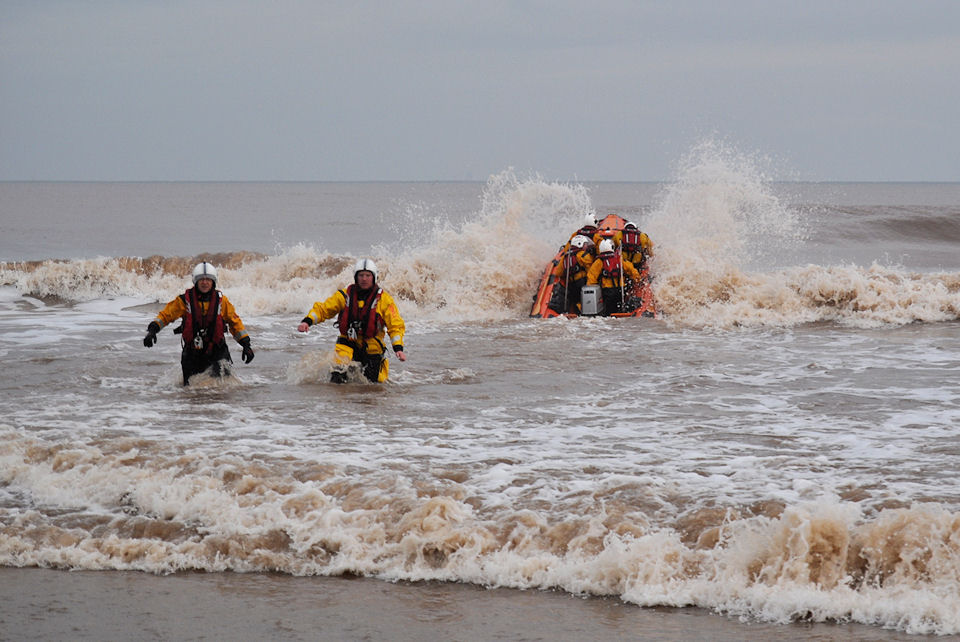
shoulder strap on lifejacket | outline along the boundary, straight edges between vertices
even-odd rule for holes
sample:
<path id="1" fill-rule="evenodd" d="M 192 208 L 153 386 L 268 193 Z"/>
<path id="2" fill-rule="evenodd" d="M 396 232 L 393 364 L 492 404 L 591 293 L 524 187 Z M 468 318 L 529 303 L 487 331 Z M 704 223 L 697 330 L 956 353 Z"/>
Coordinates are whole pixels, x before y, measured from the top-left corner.
<path id="1" fill-rule="evenodd" d="M 204 338 L 204 344 L 206 352 L 211 352 L 214 346 L 223 342 L 225 333 L 225 324 L 220 312 L 221 304 L 221 292 L 215 289 L 211 291 L 211 297 L 205 313 L 199 300 L 196 287 L 184 291 L 183 299 L 186 305 L 186 312 L 183 318 L 182 335 L 184 344 L 189 346 L 194 345 L 194 339 L 200 333 Z"/>
<path id="2" fill-rule="evenodd" d="M 616 253 L 610 253 L 601 256 L 603 267 L 603 277 L 620 279 L 620 271 L 621 267 L 620 256 Z"/>
<path id="3" fill-rule="evenodd" d="M 349 327 L 349 320 L 352 296 L 354 286 L 352 285 L 344 289 L 339 290 L 340 294 L 345 298 L 345 306 L 338 316 L 337 323 L 339 331 L 341 335 L 347 335 Z"/>
<path id="4" fill-rule="evenodd" d="M 624 246 L 628 246 L 632 248 L 641 244 L 640 230 L 631 229 L 622 231 L 622 243 Z"/>
<path id="5" fill-rule="evenodd" d="M 346 305 L 338 317 L 338 327 L 341 335 L 351 336 L 351 330 L 353 330 L 357 338 L 369 339 L 375 336 L 379 329 L 379 314 L 375 311 L 382 292 L 380 287 L 372 288 L 364 301 L 361 309 L 356 284 L 351 284 L 345 291 L 341 290 L 346 300 Z"/>

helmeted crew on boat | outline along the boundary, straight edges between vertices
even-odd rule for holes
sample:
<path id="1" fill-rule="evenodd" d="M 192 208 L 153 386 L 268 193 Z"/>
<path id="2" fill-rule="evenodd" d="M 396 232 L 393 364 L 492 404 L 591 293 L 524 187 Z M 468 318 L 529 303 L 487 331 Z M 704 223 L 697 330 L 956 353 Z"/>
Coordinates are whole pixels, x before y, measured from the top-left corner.
<path id="1" fill-rule="evenodd" d="M 573 236 L 552 274 L 556 280 L 550 303 L 550 308 L 559 313 L 567 313 L 578 314 L 580 310 L 580 295 L 582 287 L 587 284 L 587 273 L 595 260 L 594 245 L 590 239 L 581 235 Z"/>
<path id="2" fill-rule="evenodd" d="M 648 260 L 653 257 L 653 245 L 647 234 L 640 231 L 632 222 L 627 222 L 620 234 L 619 244 L 621 249 L 621 254 L 622 258 L 632 263 L 637 270 L 642 272 L 644 269 L 648 269 Z"/>
<path id="3" fill-rule="evenodd" d="M 582 236 L 593 242 L 594 236 L 598 229 L 598 220 L 594 212 L 589 212 L 584 215 L 583 223 L 580 228 L 572 233 L 564 249 L 568 249 L 570 241 L 571 241 L 578 236 Z"/>
<path id="4" fill-rule="evenodd" d="M 623 259 L 611 239 L 605 239 L 598 245 L 598 254 L 587 274 L 587 285 L 600 285 L 603 302 L 604 314 L 630 311 L 632 304 L 629 295 L 632 284 L 640 281 L 640 274 L 633 264 Z"/>

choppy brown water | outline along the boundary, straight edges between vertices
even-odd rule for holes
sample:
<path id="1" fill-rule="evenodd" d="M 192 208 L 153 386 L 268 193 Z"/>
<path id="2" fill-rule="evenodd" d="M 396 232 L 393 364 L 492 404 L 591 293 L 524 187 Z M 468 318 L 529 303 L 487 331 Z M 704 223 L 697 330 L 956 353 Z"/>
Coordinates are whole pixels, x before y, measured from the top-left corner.
<path id="1" fill-rule="evenodd" d="M 956 475 L 960 353 L 958 275 L 950 205 L 934 185 L 921 208 L 909 205 L 916 189 L 862 186 L 852 205 L 792 205 L 763 184 L 680 182 L 661 195 L 647 187 L 606 186 L 611 201 L 594 203 L 583 187 L 508 180 L 487 186 L 476 216 L 429 217 L 437 235 L 400 216 L 403 244 L 369 246 L 407 321 L 408 363 L 393 362 L 387 386 L 325 384 L 335 330 L 327 324 L 304 337 L 293 329 L 313 301 L 343 285 L 356 254 L 301 244 L 271 252 L 258 246 L 220 256 L 222 286 L 250 329 L 258 355 L 251 365 L 234 364 L 235 378 L 181 389 L 177 338 L 165 331 L 150 351 L 139 343 L 147 322 L 162 303 L 179 292 L 197 254 L 116 252 L 112 256 L 28 263 L 8 260 L 0 269 L 0 358 L 10 366 L 0 385 L 0 564 L 78 569 L 281 573 L 292 586 L 311 576 L 363 575 L 382 579 L 557 590 L 570 595 L 604 596 L 647 607 L 695 607 L 755 622 L 854 622 L 914 633 L 960 633 L 960 487 Z M 656 288 L 666 320 L 526 319 L 533 281 L 558 240 L 575 213 L 590 205 L 632 211 L 658 243 Z M 367 198 L 363 186 L 335 187 L 355 198 L 352 212 L 381 203 L 384 185 Z M 269 185 L 260 196 L 282 210 L 284 189 Z M 842 254 L 873 256 L 868 264 L 817 259 Z M 898 237 L 875 230 L 900 230 L 906 252 L 887 262 Z M 328 246 L 357 241 L 342 230 L 324 237 Z M 474 185 L 463 185 L 452 210 L 469 201 Z M 243 185 L 232 198 L 248 203 L 257 188 Z M 946 227 L 941 239 L 920 220 Z M 177 198 L 203 190 L 191 184 Z"/>

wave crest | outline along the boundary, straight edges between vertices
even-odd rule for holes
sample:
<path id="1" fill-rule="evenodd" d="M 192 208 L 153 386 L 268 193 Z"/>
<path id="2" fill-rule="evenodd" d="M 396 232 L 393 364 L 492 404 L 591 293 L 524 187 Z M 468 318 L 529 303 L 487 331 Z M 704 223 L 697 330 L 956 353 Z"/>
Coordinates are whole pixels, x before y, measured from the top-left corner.
<path id="1" fill-rule="evenodd" d="M 773 195 L 768 181 L 753 160 L 709 141 L 695 149 L 683 162 L 677 182 L 664 186 L 656 205 L 638 222 L 653 238 L 657 252 L 652 260 L 653 288 L 667 322 L 688 327 L 789 326 L 826 321 L 858 327 L 952 320 L 960 314 L 960 273 L 921 274 L 875 263 L 868 268 L 851 265 L 776 265 L 787 250 L 801 248 L 809 234 L 801 212 Z M 525 318 L 543 267 L 580 222 L 583 212 L 593 210 L 589 192 L 583 185 L 546 182 L 538 177 L 521 179 L 509 170 L 489 180 L 478 213 L 455 225 L 442 216 L 411 210 L 395 224 L 394 243 L 371 248 L 370 255 L 380 266 L 380 283 L 396 297 L 406 318 L 456 323 Z M 189 275 L 194 264 L 204 259 L 219 266 L 220 284 L 242 315 L 303 314 L 311 305 L 350 283 L 355 256 L 299 244 L 270 255 L 244 251 L 183 257 L 152 256 L 0 263 L 0 285 L 13 286 L 23 295 L 81 301 L 125 296 L 165 302 L 190 285 Z"/>

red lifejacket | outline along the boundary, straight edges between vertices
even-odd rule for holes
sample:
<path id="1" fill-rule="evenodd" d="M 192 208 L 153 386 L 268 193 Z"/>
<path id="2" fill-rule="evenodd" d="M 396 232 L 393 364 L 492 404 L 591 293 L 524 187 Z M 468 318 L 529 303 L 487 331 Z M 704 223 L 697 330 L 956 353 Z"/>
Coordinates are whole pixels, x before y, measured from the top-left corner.
<path id="1" fill-rule="evenodd" d="M 576 231 L 573 236 L 581 235 L 591 240 L 592 241 L 593 237 L 597 232 L 597 227 L 595 226 L 585 225 Z"/>
<path id="2" fill-rule="evenodd" d="M 223 344 L 225 333 L 225 324 L 220 312 L 221 296 L 219 290 L 213 289 L 210 294 L 210 300 L 204 315 L 196 287 L 185 291 L 183 296 L 187 309 L 183 319 L 183 325 L 182 336 L 185 347 L 203 350 L 210 354 L 215 346 Z M 195 343 L 195 338 L 199 336 L 203 344 L 198 348 Z"/>
<path id="3" fill-rule="evenodd" d="M 624 229 L 622 232 L 622 245 L 632 248 L 641 246 L 641 231 L 634 229 Z"/>
<path id="4" fill-rule="evenodd" d="M 602 261 L 603 268 L 602 273 L 604 277 L 617 280 L 618 283 L 622 272 L 622 267 L 620 255 L 614 252 L 615 253 L 610 253 L 604 254 L 599 257 Z"/>
<path id="5" fill-rule="evenodd" d="M 346 306 L 340 313 L 338 317 L 339 333 L 352 339 L 369 339 L 375 337 L 384 326 L 384 322 L 376 310 L 382 291 L 380 287 L 374 287 L 363 301 L 363 308 L 359 306 L 358 288 L 354 283 L 345 290 L 341 290 L 346 300 Z M 356 333 L 351 335 L 351 329 Z"/>

